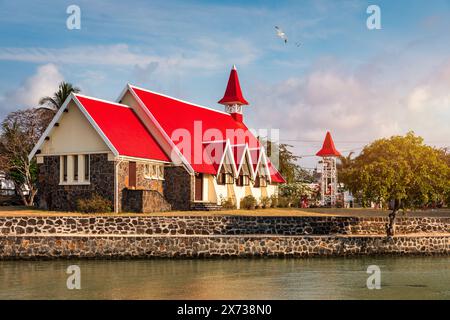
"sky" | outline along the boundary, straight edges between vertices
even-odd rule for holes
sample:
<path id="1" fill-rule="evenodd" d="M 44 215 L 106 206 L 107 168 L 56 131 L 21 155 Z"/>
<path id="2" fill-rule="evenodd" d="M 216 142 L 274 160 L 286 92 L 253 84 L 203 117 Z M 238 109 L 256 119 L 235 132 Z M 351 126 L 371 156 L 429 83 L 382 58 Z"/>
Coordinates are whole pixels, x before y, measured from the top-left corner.
<path id="1" fill-rule="evenodd" d="M 327 130 L 332 133 L 337 147 L 345 155 L 352 151 L 359 152 L 364 145 L 375 139 L 412 131 L 425 138 L 426 143 L 439 147 L 450 146 L 450 0 L 342 1 L 328 0 L 298 1 L 138 1 L 0 1 L 0 119 L 17 108 L 35 107 L 42 96 L 51 95 L 60 81 L 68 81 L 81 88 L 84 94 L 115 101 L 124 87 L 128 83 L 223 111 L 217 102 L 223 95 L 232 65 L 237 67 L 244 96 L 251 104 L 244 109 L 244 119 L 249 127 L 257 129 L 279 129 L 280 142 L 292 144 L 295 153 L 304 157 L 300 162 L 305 168 L 314 168 L 319 160 L 313 155 L 318 151 Z M 66 11 L 70 5 L 78 5 L 81 11 L 81 29 L 69 30 L 65 24 L 70 15 Z M 368 30 L 366 22 L 370 15 L 366 11 L 369 5 L 377 5 L 381 11 L 381 29 Z M 281 27 L 289 39 L 287 44 L 275 34 L 275 26 Z"/>

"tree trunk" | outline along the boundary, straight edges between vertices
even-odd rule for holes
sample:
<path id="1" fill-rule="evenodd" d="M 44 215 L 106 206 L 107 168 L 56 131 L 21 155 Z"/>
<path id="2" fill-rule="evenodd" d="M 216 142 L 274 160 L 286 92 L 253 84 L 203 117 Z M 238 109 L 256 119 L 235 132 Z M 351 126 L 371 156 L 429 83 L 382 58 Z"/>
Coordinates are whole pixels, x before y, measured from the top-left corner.
<path id="1" fill-rule="evenodd" d="M 389 215 L 389 221 L 386 225 L 386 229 L 387 237 L 393 237 L 395 233 L 395 221 L 397 213 L 400 208 L 401 204 L 401 201 L 397 199 L 396 199 L 394 203 L 394 207 L 392 212 Z"/>
<path id="2" fill-rule="evenodd" d="M 29 188 L 29 192 L 28 195 L 25 195 L 21 187 L 19 187 L 15 184 L 16 193 L 20 195 L 22 201 L 25 206 L 33 206 L 34 204 L 34 199 L 37 192 L 37 190 L 32 187 Z"/>

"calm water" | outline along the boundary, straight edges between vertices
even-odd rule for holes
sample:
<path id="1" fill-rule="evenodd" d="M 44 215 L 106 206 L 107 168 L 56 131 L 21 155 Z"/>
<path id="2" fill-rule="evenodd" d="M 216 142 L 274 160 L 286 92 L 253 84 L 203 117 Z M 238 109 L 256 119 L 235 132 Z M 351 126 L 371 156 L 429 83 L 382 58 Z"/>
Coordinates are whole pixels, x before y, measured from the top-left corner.
<path id="1" fill-rule="evenodd" d="M 379 257 L 370 258 L 302 259 L 214 260 L 152 260 L 106 261 L 0 261 L 0 299 L 450 299 L 450 257 L 406 258 Z M 378 265 L 382 272 L 382 290 L 368 290 L 366 286 L 366 270 L 369 265 Z M 67 275 L 66 268 L 72 264 L 78 264 L 81 269 L 81 290 L 68 290 L 66 286 Z"/>

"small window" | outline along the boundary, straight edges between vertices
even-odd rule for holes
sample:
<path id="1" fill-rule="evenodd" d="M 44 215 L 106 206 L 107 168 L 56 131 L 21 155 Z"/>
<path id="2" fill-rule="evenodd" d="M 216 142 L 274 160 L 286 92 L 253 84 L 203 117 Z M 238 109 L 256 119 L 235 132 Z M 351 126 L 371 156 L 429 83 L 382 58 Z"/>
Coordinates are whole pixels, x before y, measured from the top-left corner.
<path id="1" fill-rule="evenodd" d="M 145 178 L 150 179 L 151 175 L 150 174 L 150 166 L 149 164 L 145 164 L 144 167 L 144 174 Z"/>
<path id="2" fill-rule="evenodd" d="M 150 164 L 145 164 L 144 167 L 144 175 L 146 179 L 163 179 L 164 177 L 164 175 L 163 166 Z"/>
<path id="3" fill-rule="evenodd" d="M 255 181 L 253 186 L 256 188 L 259 188 L 260 186 L 260 182 L 261 178 L 258 174 L 258 176 L 256 176 Z"/>
<path id="4" fill-rule="evenodd" d="M 217 178 L 217 184 L 220 185 L 225 185 L 226 183 L 226 173 L 223 172 L 219 174 Z"/>
<path id="5" fill-rule="evenodd" d="M 163 178 L 164 180 L 164 168 L 161 164 L 159 167 L 158 165 L 158 178 L 162 180 Z"/>
<path id="6" fill-rule="evenodd" d="M 226 173 L 226 184 L 234 184 L 234 178 L 232 174 Z"/>
<path id="7" fill-rule="evenodd" d="M 74 181 L 78 181 L 78 155 L 74 155 L 72 159 L 73 159 L 73 173 Z"/>
<path id="8" fill-rule="evenodd" d="M 261 176 L 259 180 L 260 180 L 260 186 L 262 187 L 266 187 L 267 185 L 267 177 L 265 176 Z"/>
<path id="9" fill-rule="evenodd" d="M 241 175 L 240 174 L 236 180 L 236 185 L 239 186 L 243 186 L 243 176 Z"/>
<path id="10" fill-rule="evenodd" d="M 67 165 L 68 159 L 67 155 L 66 155 L 62 157 L 62 167 L 63 177 L 63 181 L 66 182 L 67 180 Z"/>
<path id="11" fill-rule="evenodd" d="M 90 179 L 90 156 L 88 155 L 84 155 L 84 179 L 85 181 L 89 181 Z"/>
<path id="12" fill-rule="evenodd" d="M 239 175 L 239 176 L 236 180 L 236 185 L 239 186 L 248 186 L 249 184 L 249 176 L 247 175 Z"/>

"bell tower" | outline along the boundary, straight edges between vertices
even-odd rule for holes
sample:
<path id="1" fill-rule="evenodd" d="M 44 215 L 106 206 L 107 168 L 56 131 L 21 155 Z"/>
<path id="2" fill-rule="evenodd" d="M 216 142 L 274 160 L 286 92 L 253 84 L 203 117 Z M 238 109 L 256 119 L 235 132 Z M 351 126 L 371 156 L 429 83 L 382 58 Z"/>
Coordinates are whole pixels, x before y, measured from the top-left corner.
<path id="1" fill-rule="evenodd" d="M 321 179 L 321 206 L 330 206 L 332 207 L 336 205 L 337 187 L 337 178 L 336 159 L 341 156 L 340 152 L 336 149 L 330 132 L 327 132 L 323 145 L 321 150 L 317 152 L 316 156 L 323 158 L 320 162 L 322 166 Z"/>
<path id="2" fill-rule="evenodd" d="M 242 106 L 249 104 L 243 96 L 241 89 L 237 72 L 235 64 L 233 66 L 229 78 L 225 93 L 222 99 L 218 103 L 225 106 L 225 111 L 231 114 L 234 120 L 241 122 L 243 121 L 243 117 Z"/>

